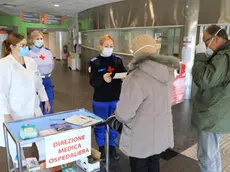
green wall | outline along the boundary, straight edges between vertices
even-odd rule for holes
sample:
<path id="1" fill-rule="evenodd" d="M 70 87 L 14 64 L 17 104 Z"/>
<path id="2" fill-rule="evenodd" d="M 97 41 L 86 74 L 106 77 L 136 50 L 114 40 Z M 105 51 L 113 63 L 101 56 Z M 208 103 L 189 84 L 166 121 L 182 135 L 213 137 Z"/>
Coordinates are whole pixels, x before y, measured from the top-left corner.
<path id="1" fill-rule="evenodd" d="M 69 23 L 68 25 L 68 20 L 66 19 L 65 18 L 64 25 L 51 25 L 35 23 L 31 23 L 21 22 L 19 17 L 15 16 L 0 16 L 0 25 L 7 26 L 16 26 L 18 29 L 18 33 L 23 35 L 23 36 L 27 37 L 27 28 L 50 28 L 55 29 L 53 28 L 62 29 L 68 29 Z"/>
<path id="2" fill-rule="evenodd" d="M 92 20 L 90 17 L 89 19 L 81 20 L 79 20 L 79 30 L 81 31 L 88 30 L 92 30 L 93 28 Z"/>

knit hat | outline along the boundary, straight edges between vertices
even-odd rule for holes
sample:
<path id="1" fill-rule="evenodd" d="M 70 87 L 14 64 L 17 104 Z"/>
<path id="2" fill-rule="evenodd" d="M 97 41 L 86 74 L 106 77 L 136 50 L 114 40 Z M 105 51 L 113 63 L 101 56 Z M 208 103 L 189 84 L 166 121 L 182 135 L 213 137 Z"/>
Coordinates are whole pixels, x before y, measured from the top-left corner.
<path id="1" fill-rule="evenodd" d="M 145 34 L 144 35 L 140 35 L 136 37 L 132 40 L 132 46 L 133 56 L 136 57 L 141 56 L 143 54 L 157 54 L 159 49 L 159 47 L 156 42 L 154 38 L 152 36 Z"/>

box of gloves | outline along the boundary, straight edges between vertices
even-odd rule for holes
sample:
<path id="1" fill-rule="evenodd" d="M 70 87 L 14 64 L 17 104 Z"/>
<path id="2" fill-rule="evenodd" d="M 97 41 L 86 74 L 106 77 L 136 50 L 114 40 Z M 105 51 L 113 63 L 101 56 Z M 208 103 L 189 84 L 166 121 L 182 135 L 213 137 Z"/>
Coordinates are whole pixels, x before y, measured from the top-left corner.
<path id="1" fill-rule="evenodd" d="M 100 161 L 101 153 L 95 149 L 92 148 L 91 152 L 91 156 L 81 159 L 76 162 L 77 166 L 78 166 L 86 172 L 92 172 L 96 170 L 100 169 Z"/>

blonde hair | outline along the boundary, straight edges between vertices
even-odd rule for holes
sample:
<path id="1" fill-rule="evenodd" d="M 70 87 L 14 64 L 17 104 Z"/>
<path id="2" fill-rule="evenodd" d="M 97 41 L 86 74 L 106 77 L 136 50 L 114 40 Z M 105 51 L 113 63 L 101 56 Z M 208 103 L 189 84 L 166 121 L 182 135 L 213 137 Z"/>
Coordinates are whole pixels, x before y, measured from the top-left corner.
<path id="1" fill-rule="evenodd" d="M 112 36 L 108 34 L 105 34 L 105 35 L 101 37 L 99 41 L 99 45 L 102 46 L 103 45 L 105 41 L 110 40 L 112 40 L 114 43 L 114 40 Z"/>
<path id="2" fill-rule="evenodd" d="M 37 30 L 35 30 L 30 33 L 29 46 L 32 46 L 33 44 L 34 39 L 39 36 L 42 35 L 40 36 L 44 37 L 44 35 L 41 31 Z"/>
<path id="3" fill-rule="evenodd" d="M 111 35 L 107 34 L 106 34 L 100 38 L 99 43 L 99 52 L 102 52 L 102 48 L 101 47 L 104 43 L 104 42 L 108 40 L 112 40 L 114 44 L 114 39 Z"/>

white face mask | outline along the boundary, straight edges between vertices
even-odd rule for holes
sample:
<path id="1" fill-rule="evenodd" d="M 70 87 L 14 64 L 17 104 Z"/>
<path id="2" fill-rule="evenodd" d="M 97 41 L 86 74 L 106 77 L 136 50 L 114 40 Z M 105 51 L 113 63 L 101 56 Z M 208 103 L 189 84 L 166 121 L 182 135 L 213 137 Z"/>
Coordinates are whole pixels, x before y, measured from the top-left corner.
<path id="1" fill-rule="evenodd" d="M 103 50 L 101 54 L 102 57 L 110 57 L 113 53 L 113 48 L 109 48 L 105 47 L 104 49 L 103 47 Z"/>
<path id="2" fill-rule="evenodd" d="M 42 40 L 36 40 L 34 44 L 36 47 L 41 48 L 44 46 L 44 41 Z"/>

